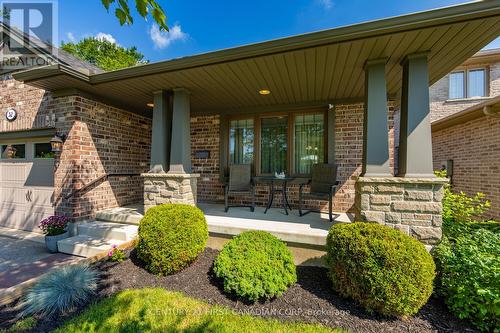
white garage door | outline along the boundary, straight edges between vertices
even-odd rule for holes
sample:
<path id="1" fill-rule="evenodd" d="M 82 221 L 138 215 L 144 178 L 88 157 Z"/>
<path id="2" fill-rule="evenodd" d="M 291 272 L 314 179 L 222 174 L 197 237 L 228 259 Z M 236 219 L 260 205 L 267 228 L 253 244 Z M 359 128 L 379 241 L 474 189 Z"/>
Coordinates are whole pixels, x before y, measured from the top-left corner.
<path id="1" fill-rule="evenodd" d="M 28 141 L 0 142 L 0 226 L 31 231 L 39 232 L 38 223 L 44 218 L 54 214 L 53 200 L 54 202 L 54 161 L 50 146 L 49 139 Z"/>

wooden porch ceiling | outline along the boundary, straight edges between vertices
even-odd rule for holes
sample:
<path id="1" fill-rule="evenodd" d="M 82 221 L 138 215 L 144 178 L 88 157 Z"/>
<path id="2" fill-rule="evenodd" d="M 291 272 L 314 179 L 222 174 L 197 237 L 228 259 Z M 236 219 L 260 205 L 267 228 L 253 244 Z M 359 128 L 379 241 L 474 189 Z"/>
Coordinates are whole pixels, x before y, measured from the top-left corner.
<path id="1" fill-rule="evenodd" d="M 14 77 L 31 85 L 62 94 L 79 90 L 102 99 L 110 104 L 143 114 L 151 113 L 145 105 L 151 102 L 153 91 L 183 87 L 191 91 L 191 108 L 194 113 L 233 112 L 238 113 L 265 108 L 315 105 L 362 100 L 364 95 L 364 76 L 363 65 L 368 59 L 387 58 L 386 74 L 389 97 L 397 97 L 401 88 L 402 70 L 400 63 L 408 53 L 429 52 L 429 77 L 432 84 L 500 35 L 500 2 L 496 1 L 473 3 L 360 24 L 204 54 L 145 65 L 107 73 L 90 75 L 59 65 L 17 73 Z M 262 89 L 269 89 L 271 94 L 263 96 L 258 93 Z"/>

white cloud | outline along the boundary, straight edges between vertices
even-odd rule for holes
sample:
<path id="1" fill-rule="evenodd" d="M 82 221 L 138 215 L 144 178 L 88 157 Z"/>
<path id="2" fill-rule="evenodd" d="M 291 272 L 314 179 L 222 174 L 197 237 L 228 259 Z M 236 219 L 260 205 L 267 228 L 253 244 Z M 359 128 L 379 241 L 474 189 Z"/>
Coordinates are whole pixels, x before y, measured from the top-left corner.
<path id="1" fill-rule="evenodd" d="M 72 32 L 68 32 L 67 31 L 66 36 L 70 42 L 74 42 L 72 43 L 76 42 L 76 39 L 73 33 Z"/>
<path id="2" fill-rule="evenodd" d="M 324 9 L 328 10 L 332 8 L 333 6 L 334 5 L 332 0 L 316 0 L 320 6 L 321 5 Z"/>
<path id="3" fill-rule="evenodd" d="M 149 33 L 150 37 L 154 44 L 155 48 L 159 49 L 163 49 L 167 47 L 171 44 L 176 41 L 182 41 L 187 39 L 188 36 L 189 35 L 182 31 L 181 26 L 177 24 L 170 28 L 168 32 L 164 31 L 160 31 L 159 27 L 155 24 L 150 27 Z"/>
<path id="4" fill-rule="evenodd" d="M 111 43 L 116 44 L 116 40 L 111 34 L 107 34 L 102 32 L 100 32 L 95 35 L 95 38 L 102 41 L 103 40 L 105 40 Z"/>

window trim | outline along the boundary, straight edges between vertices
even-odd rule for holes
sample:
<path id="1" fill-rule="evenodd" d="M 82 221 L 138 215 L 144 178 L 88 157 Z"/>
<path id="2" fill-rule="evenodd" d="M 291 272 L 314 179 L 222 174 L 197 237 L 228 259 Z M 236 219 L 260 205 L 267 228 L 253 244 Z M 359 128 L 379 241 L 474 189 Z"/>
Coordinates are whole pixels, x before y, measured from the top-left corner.
<path id="1" fill-rule="evenodd" d="M 232 120 L 253 119 L 254 125 L 254 159 L 252 165 L 253 173 L 257 176 L 268 176 L 271 174 L 265 174 L 261 172 L 261 163 L 260 147 L 261 141 L 261 119 L 282 116 L 287 117 L 288 122 L 287 145 L 287 166 L 288 174 L 294 177 L 309 177 L 311 174 L 299 174 L 295 172 L 294 157 L 294 144 L 295 134 L 294 127 L 296 116 L 308 114 L 323 114 L 324 133 L 323 138 L 324 142 L 323 159 L 326 163 L 328 156 L 328 109 L 317 108 L 303 110 L 267 112 L 260 112 L 236 115 L 230 115 L 226 118 L 227 126 L 225 133 L 226 139 L 226 157 L 225 165 L 219 166 L 222 168 L 229 168 L 230 164 L 230 132 L 231 128 L 230 124 Z"/>
<path id="2" fill-rule="evenodd" d="M 55 154 L 54 157 L 47 158 L 47 157 L 44 158 L 40 157 L 36 157 L 36 144 L 50 144 L 50 141 L 33 141 L 32 144 L 33 149 L 32 153 L 34 161 L 35 160 L 54 160 L 55 158 Z"/>
<path id="3" fill-rule="evenodd" d="M 467 67 L 459 69 L 452 71 L 448 77 L 448 99 L 446 100 L 453 101 L 474 99 L 489 98 L 489 68 L 486 66 L 481 66 L 475 67 Z M 469 97 L 469 72 L 478 70 L 484 70 L 484 96 L 477 96 Z M 450 75 L 454 73 L 464 73 L 463 85 L 464 97 L 454 98 L 450 97 Z"/>
<path id="4" fill-rule="evenodd" d="M 0 143 L 0 160 L 5 161 L 11 161 L 9 162 L 16 161 L 24 161 L 28 160 L 28 143 L 24 142 L 14 142 L 16 143 L 10 142 Z M 23 158 L 15 158 L 11 159 L 7 158 L 3 158 L 1 154 L 1 147 L 5 145 L 7 146 L 10 145 L 24 145 L 25 149 L 25 154 Z"/>

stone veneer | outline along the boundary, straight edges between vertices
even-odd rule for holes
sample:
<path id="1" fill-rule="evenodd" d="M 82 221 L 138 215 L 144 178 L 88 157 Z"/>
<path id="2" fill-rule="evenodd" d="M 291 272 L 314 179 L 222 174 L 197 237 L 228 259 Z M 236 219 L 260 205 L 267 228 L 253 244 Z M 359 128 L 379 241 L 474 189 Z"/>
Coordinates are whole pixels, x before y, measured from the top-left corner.
<path id="1" fill-rule="evenodd" d="M 173 203 L 181 203 L 195 205 L 197 201 L 197 182 L 198 174 L 179 174 L 157 173 L 144 173 L 140 176 L 144 179 L 144 207 L 145 211 L 152 207 L 162 204 Z"/>
<path id="2" fill-rule="evenodd" d="M 441 228 L 442 222 L 442 202 L 444 191 L 444 186 L 448 179 L 436 178 L 413 178 L 391 177 L 359 177 L 357 181 L 356 214 L 357 219 L 361 221 L 372 221 L 392 227 L 414 237 L 427 245 L 434 245 L 440 241 L 442 234 Z"/>

